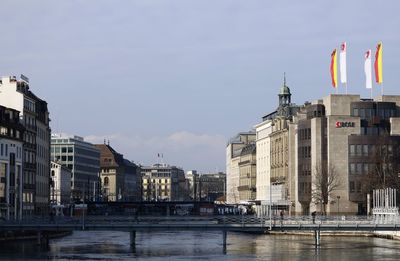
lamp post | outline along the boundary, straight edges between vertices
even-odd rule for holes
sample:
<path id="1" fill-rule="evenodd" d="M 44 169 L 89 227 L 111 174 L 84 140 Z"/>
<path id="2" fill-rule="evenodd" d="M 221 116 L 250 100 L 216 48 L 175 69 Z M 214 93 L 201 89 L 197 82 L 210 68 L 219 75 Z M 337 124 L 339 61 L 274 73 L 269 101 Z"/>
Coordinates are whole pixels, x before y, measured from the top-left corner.
<path id="1" fill-rule="evenodd" d="M 337 199 L 337 213 L 339 219 L 339 203 L 340 197 L 338 194 Z"/>

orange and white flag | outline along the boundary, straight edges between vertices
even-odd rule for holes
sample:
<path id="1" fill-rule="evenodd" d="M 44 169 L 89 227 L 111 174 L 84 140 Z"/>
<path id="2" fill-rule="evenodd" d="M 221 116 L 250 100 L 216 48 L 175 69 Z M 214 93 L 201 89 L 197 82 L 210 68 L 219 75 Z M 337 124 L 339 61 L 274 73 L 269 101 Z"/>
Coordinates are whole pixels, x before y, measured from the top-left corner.
<path id="1" fill-rule="evenodd" d="M 331 60 L 330 71 L 331 75 L 332 87 L 337 88 L 337 49 L 334 49 L 331 55 Z"/>
<path id="2" fill-rule="evenodd" d="M 383 83 L 382 70 L 382 42 L 379 42 L 376 48 L 375 59 L 375 65 L 374 63 L 375 73 L 376 83 L 381 84 Z"/>

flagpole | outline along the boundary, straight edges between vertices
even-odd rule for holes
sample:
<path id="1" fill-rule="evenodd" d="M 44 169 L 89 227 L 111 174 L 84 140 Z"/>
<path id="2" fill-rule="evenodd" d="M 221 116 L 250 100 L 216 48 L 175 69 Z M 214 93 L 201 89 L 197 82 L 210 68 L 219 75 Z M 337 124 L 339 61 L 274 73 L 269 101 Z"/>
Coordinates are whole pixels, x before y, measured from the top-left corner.
<path id="1" fill-rule="evenodd" d="M 347 80 L 345 83 L 345 87 L 346 95 L 348 94 L 347 84 Z"/>

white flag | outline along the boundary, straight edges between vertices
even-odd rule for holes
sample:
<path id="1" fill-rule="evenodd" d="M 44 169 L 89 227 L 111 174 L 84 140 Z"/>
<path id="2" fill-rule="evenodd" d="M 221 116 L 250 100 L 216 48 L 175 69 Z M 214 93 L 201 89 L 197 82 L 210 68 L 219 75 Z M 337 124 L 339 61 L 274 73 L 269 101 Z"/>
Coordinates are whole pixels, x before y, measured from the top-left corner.
<path id="1" fill-rule="evenodd" d="M 343 42 L 340 47 L 340 75 L 341 83 L 347 83 L 346 60 L 346 48 L 347 50 L 346 42 Z"/>
<path id="2" fill-rule="evenodd" d="M 365 60 L 364 69 L 366 80 L 366 88 L 368 89 L 372 89 L 372 75 L 371 58 L 371 50 L 369 49 L 365 54 Z"/>

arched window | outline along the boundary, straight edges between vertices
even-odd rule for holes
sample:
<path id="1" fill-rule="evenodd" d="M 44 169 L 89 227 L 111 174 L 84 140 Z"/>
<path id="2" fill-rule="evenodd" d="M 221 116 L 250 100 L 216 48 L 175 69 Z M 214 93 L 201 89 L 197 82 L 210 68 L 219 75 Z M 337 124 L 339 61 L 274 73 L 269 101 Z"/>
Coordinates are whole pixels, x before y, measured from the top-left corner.
<path id="1" fill-rule="evenodd" d="M 109 179 L 110 178 L 106 177 L 104 179 L 104 185 L 107 186 L 109 185 Z"/>

